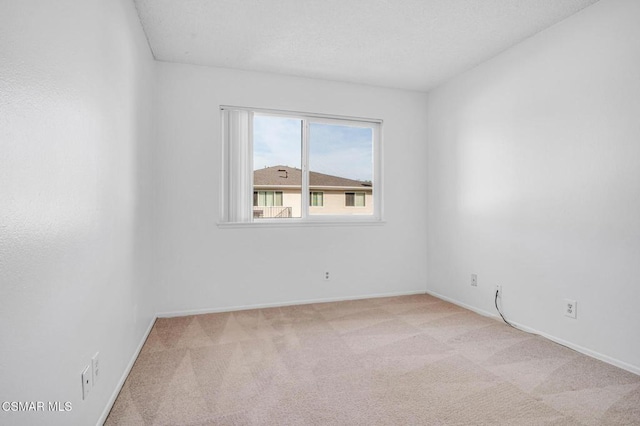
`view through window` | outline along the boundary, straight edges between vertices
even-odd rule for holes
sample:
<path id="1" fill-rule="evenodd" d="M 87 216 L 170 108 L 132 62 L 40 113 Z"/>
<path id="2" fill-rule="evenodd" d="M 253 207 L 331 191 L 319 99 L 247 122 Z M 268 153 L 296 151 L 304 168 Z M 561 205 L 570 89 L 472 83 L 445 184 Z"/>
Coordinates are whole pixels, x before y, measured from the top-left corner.
<path id="1" fill-rule="evenodd" d="M 224 165 L 223 169 L 224 199 L 222 214 L 223 222 L 241 223 L 246 222 L 311 221 L 315 218 L 329 221 L 354 219 L 381 220 L 380 183 L 380 121 L 304 114 L 292 114 L 270 111 L 226 108 L 222 107 Z"/>
<path id="2" fill-rule="evenodd" d="M 256 113 L 253 118 L 253 186 L 254 194 L 253 218 L 300 218 L 303 214 L 303 194 L 309 194 L 307 215 L 373 215 L 373 129 L 369 126 L 364 127 L 330 122 L 322 122 Z M 260 194 L 274 192 L 281 193 L 282 204 L 264 204 Z M 303 191 L 303 163 L 308 164 L 308 179 L 305 183 L 309 191 Z M 305 139 L 305 124 L 307 124 L 307 152 L 308 160 L 304 161 L 303 150 Z M 357 210 L 348 207 L 363 207 Z"/>

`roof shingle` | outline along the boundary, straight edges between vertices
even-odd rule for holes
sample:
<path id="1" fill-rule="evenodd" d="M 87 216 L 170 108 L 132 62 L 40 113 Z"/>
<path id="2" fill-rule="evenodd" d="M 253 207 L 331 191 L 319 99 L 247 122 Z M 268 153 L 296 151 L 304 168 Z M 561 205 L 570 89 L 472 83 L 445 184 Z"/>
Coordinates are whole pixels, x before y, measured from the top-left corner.
<path id="1" fill-rule="evenodd" d="M 300 186 L 302 181 L 302 170 L 292 167 L 278 165 L 256 170 L 254 172 L 254 186 Z M 354 187 L 371 188 L 371 183 L 363 181 L 349 179 L 331 175 L 310 171 L 309 176 L 310 181 L 309 183 L 311 187 Z"/>

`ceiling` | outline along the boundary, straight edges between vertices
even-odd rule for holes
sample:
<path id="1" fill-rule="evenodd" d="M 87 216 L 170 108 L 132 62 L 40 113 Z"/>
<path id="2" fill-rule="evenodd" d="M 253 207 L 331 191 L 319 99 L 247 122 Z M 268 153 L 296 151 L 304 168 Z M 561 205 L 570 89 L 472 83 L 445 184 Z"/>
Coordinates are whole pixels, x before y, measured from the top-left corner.
<path id="1" fill-rule="evenodd" d="M 134 0 L 156 60 L 250 70 L 358 83 L 387 87 L 426 91 L 438 84 L 488 59 L 515 44 L 579 11 L 598 0 Z"/>

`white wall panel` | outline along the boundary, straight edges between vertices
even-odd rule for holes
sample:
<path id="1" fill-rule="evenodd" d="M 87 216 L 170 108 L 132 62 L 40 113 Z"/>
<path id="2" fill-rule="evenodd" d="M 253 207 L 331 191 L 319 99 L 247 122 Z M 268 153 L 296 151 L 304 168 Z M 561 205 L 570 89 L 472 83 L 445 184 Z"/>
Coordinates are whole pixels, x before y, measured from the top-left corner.
<path id="1" fill-rule="evenodd" d="M 150 277 L 152 104 L 154 73 L 152 58 L 132 1 L 65 0 L 57 1 L 2 1 L 0 8 L 0 402 L 71 402 L 71 412 L 34 412 L 0 411 L 0 424 L 95 425 L 103 412 L 155 313 L 148 286 Z M 81 397 L 81 372 L 99 350 L 102 376 L 85 401 Z"/>
<path id="2" fill-rule="evenodd" d="M 350 84 L 169 63 L 158 63 L 158 143 L 155 162 L 156 178 L 155 228 L 158 238 L 155 248 L 156 282 L 160 303 L 159 312 L 180 312 L 384 294 L 424 291 L 426 276 L 425 206 L 426 96 L 422 93 L 390 90 Z M 371 226 L 220 229 L 216 224 L 219 219 L 221 150 L 219 105 L 231 105 L 384 119 L 385 226 Z M 325 269 L 331 272 L 331 282 L 322 281 Z"/>
<path id="3" fill-rule="evenodd" d="M 508 318 L 640 372 L 640 309 L 640 194 L 640 2 L 633 0 L 603 0 L 429 93 L 428 122 L 428 290 L 470 306 L 493 313 L 493 285 L 502 284 L 504 309 Z M 577 321 L 563 316 L 563 298 L 578 300 Z M 471 273 L 478 273 L 479 287 L 470 287 Z"/>

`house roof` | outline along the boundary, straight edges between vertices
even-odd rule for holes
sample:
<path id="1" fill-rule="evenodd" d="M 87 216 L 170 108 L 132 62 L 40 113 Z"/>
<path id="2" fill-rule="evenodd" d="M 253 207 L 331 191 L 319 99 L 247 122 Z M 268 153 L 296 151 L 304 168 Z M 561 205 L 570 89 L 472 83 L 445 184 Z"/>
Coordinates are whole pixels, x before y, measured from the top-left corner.
<path id="1" fill-rule="evenodd" d="M 256 170 L 254 172 L 254 186 L 300 186 L 302 181 L 302 170 L 292 167 L 279 165 Z M 367 188 L 371 188 L 371 183 L 362 181 L 349 179 L 341 177 L 310 171 L 309 176 L 310 180 L 309 185 L 312 187 L 347 187 L 352 188 L 356 187 Z"/>

